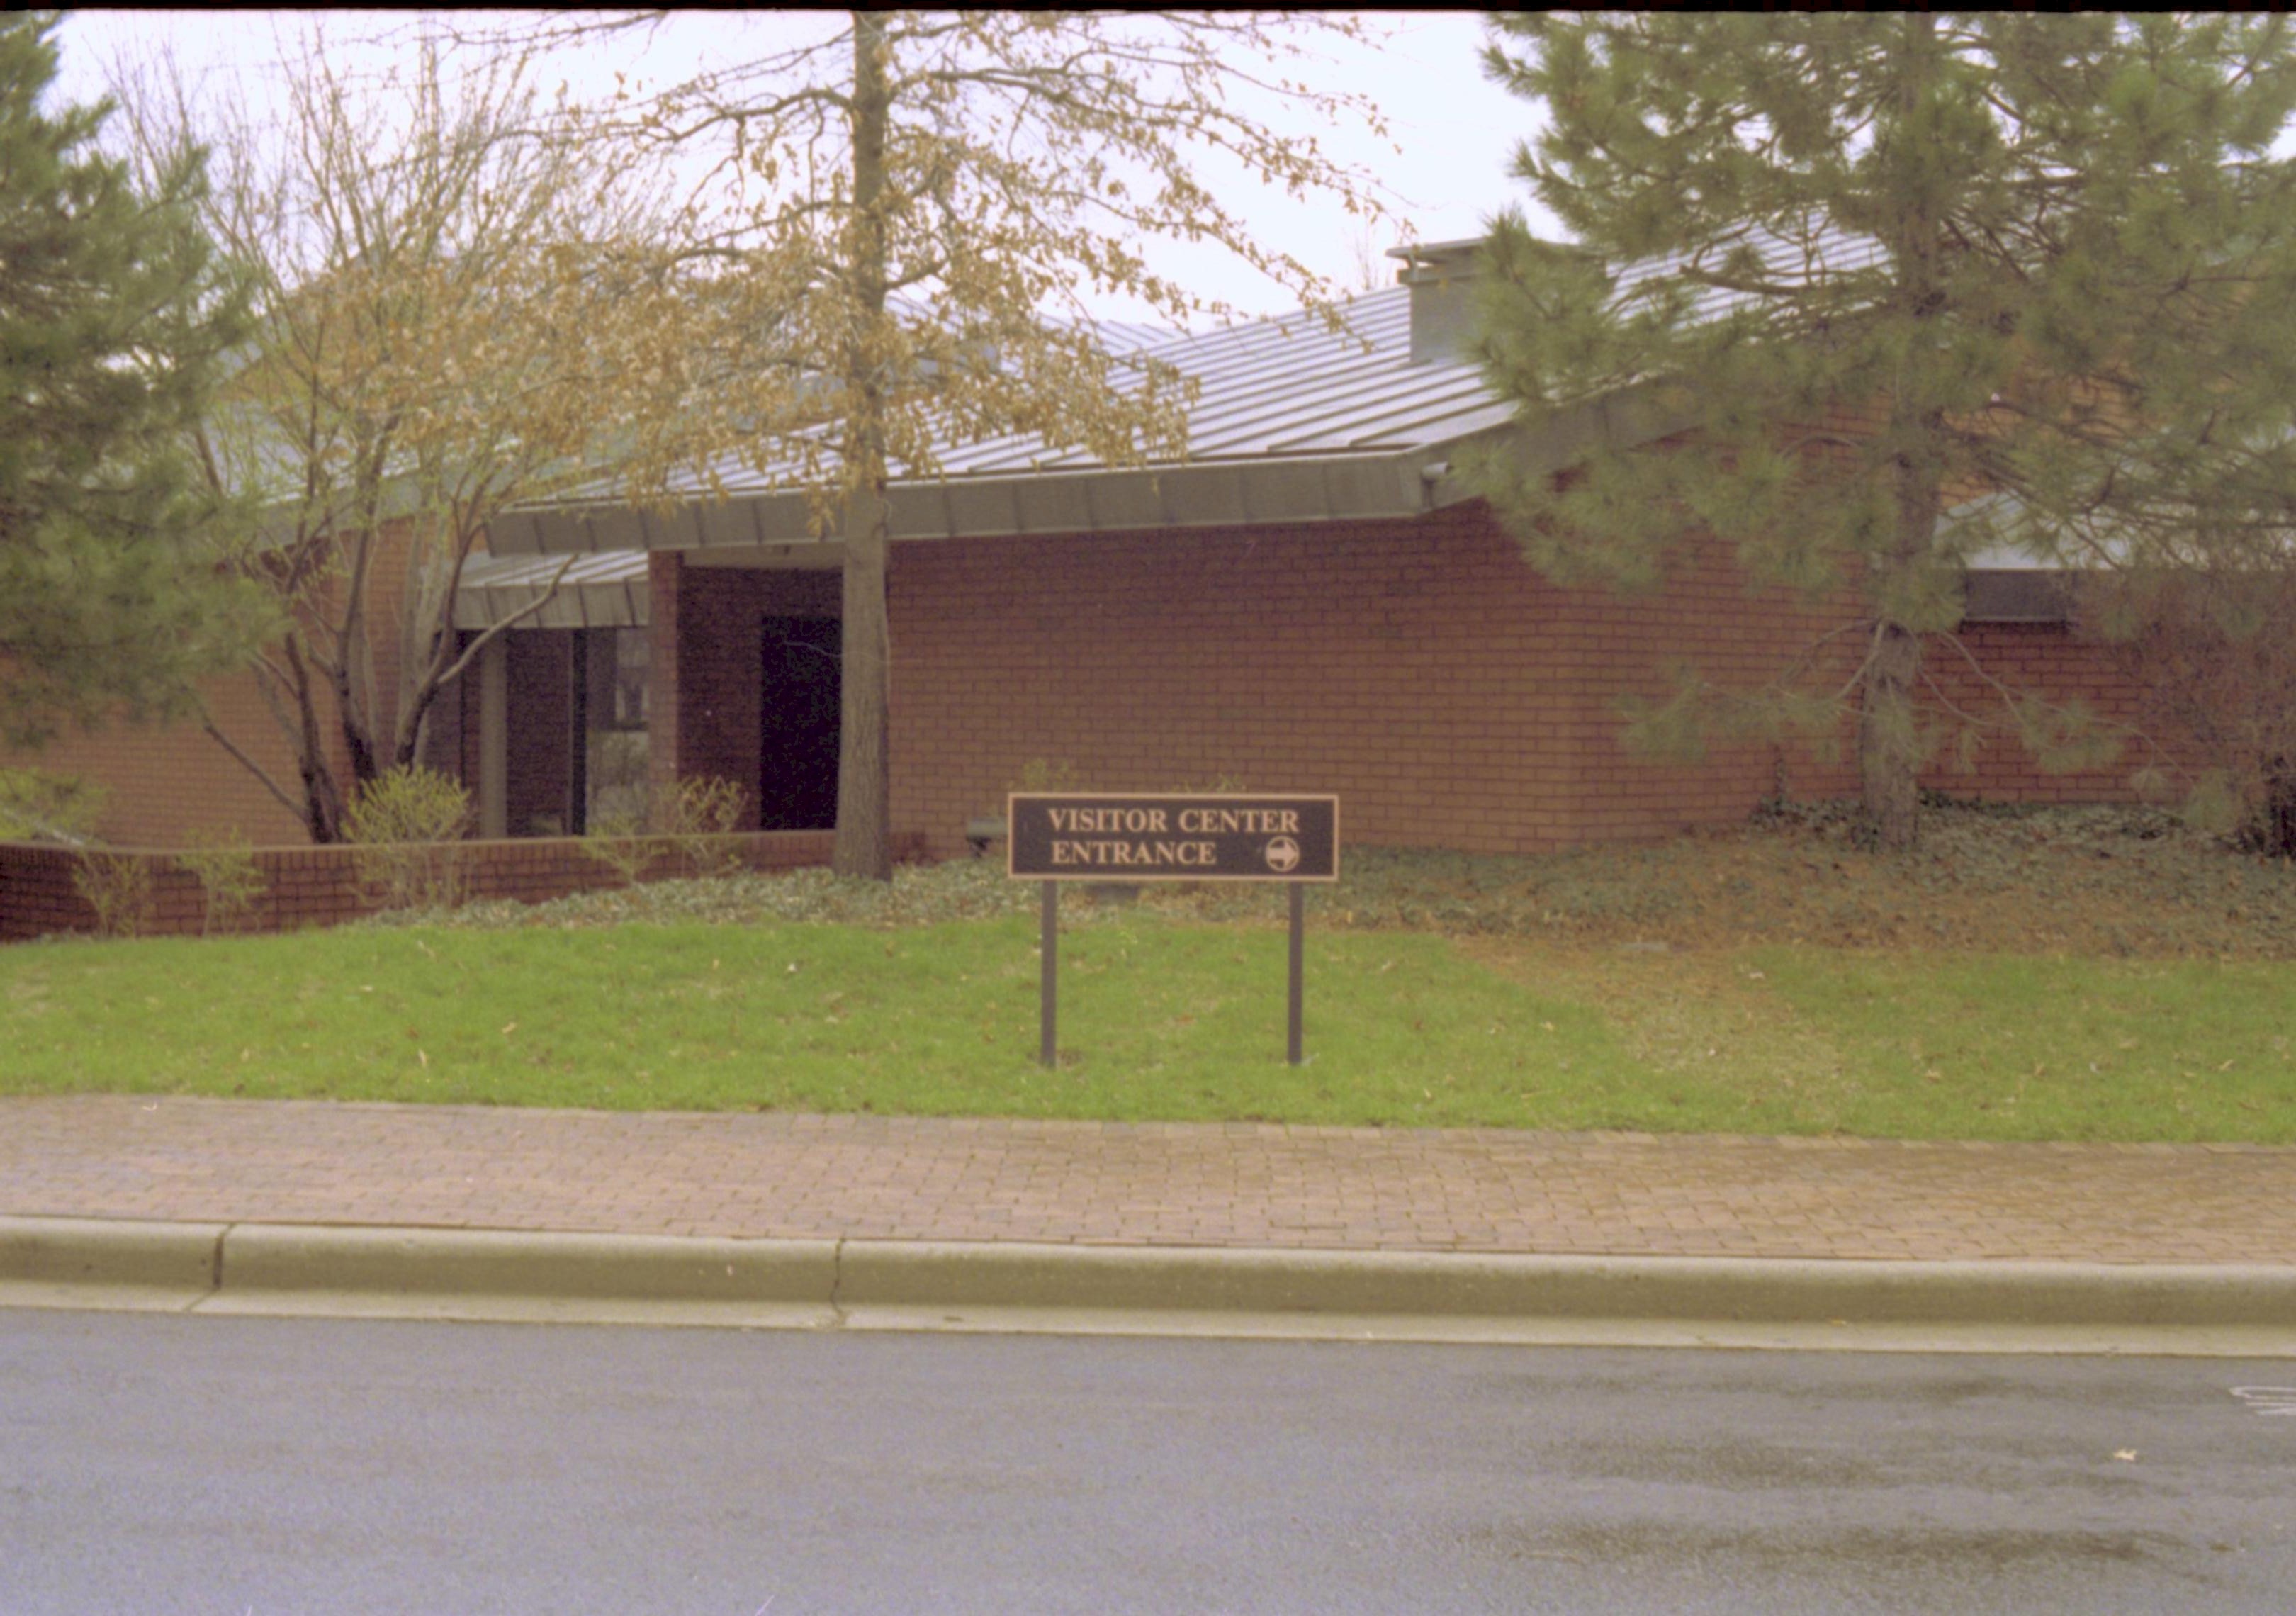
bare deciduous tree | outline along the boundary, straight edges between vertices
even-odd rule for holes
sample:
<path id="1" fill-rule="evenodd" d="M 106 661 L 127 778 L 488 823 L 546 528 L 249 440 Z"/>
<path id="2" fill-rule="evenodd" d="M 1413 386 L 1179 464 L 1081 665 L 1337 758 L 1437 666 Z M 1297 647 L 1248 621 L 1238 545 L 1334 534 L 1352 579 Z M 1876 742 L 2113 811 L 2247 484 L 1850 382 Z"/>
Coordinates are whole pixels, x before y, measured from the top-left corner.
<path id="1" fill-rule="evenodd" d="M 625 125 L 644 139 L 684 152 L 713 151 L 725 186 L 693 214 L 693 310 L 707 310 L 719 338 L 662 345 L 665 365 L 713 365 L 730 351 L 748 356 L 709 385 L 691 375 L 680 390 L 725 451 L 782 483 L 811 491 L 817 527 L 843 539 L 841 745 L 835 868 L 882 880 L 890 875 L 886 488 L 894 474 L 933 475 L 936 443 L 1021 434 L 1119 463 L 1183 453 L 1190 386 L 1166 367 L 1115 357 L 1096 339 L 1090 310 L 1101 298 L 1122 298 L 1172 323 L 1230 313 L 1153 268 L 1146 243 L 1160 237 L 1222 248 L 1334 318 L 1336 291 L 1297 257 L 1259 239 L 1243 192 L 1331 190 L 1367 217 L 1379 213 L 1368 181 L 1266 119 L 1284 104 L 1380 125 L 1368 104 L 1313 89 L 1295 65 L 1315 36 L 1354 36 L 1354 22 L 1309 14 L 853 12 L 810 22 L 813 37 L 624 107 Z M 666 437 L 640 426 L 631 486 L 658 490 L 689 461 L 691 419 Z"/>
<path id="2" fill-rule="evenodd" d="M 256 332 L 198 444 L 205 473 L 217 486 L 258 496 L 267 518 L 240 544 L 237 567 L 270 583 L 290 609 L 287 631 L 250 668 L 297 762 L 298 782 L 279 781 L 211 718 L 208 729 L 324 842 L 340 840 L 345 813 L 364 784 L 422 756 L 435 706 L 503 623 L 466 646 L 451 631 L 454 593 L 490 521 L 509 505 L 593 479 L 642 414 L 664 408 L 648 353 L 670 284 L 635 143 L 578 138 L 536 94 L 528 56 L 500 53 L 459 72 L 428 44 L 377 82 L 361 84 L 341 70 L 313 34 L 291 73 L 283 116 L 274 120 L 238 95 L 193 95 L 165 63 L 116 74 L 142 160 L 155 166 L 188 144 L 213 150 L 209 229 L 256 277 Z M 658 454 L 678 443 L 673 428 L 657 423 L 647 437 Z"/>

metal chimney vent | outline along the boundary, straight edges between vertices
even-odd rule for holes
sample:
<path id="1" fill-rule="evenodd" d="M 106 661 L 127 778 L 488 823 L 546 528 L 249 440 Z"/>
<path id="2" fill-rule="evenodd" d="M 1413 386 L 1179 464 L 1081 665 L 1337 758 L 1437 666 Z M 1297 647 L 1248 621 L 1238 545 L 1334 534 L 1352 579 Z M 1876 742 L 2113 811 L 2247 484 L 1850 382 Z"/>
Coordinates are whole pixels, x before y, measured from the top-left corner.
<path id="1" fill-rule="evenodd" d="M 1402 262 L 1398 281 L 1410 289 L 1410 364 L 1464 363 L 1475 331 L 1474 290 L 1481 238 L 1433 243 L 1421 243 L 1390 250 L 1387 255 Z"/>

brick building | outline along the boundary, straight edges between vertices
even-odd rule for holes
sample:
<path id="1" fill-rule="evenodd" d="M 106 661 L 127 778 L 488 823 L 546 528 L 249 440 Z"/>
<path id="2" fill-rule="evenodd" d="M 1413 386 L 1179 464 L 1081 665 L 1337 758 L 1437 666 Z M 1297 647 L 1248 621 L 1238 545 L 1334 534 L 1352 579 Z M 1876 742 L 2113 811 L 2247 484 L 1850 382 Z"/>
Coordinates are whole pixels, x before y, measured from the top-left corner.
<path id="1" fill-rule="evenodd" d="M 1688 660 L 1723 682 L 1769 677 L 1851 609 L 1748 590 L 1727 555 L 1703 552 L 1654 598 L 1557 588 L 1532 570 L 1487 507 L 1452 474 L 1451 455 L 1467 440 L 1512 433 L 1515 452 L 1562 472 L 1596 433 L 1661 445 L 1670 423 L 1618 400 L 1522 429 L 1455 351 L 1468 312 L 1463 255 L 1434 251 L 1391 290 L 1357 300 L 1343 334 L 1300 316 L 1176 340 L 1152 352 L 1202 380 L 1186 463 L 1117 471 L 1028 439 L 943 447 L 944 477 L 896 481 L 890 501 L 892 825 L 941 856 L 963 851 L 965 821 L 993 810 L 1031 761 L 1098 790 L 1160 789 L 1228 778 L 1257 789 L 1338 792 L 1353 841 L 1502 851 L 1644 837 L 1737 819 L 1781 786 L 1803 798 L 1854 791 L 1849 765 L 1768 744 L 1720 750 L 1696 765 L 1650 763 L 1621 747 L 1620 699 L 1663 694 L 1671 664 Z M 652 776 L 725 775 L 755 791 L 768 824 L 825 824 L 833 810 L 837 543 L 808 537 L 803 497 L 732 464 L 718 469 L 728 495 L 653 515 L 603 500 L 527 513 L 495 535 L 501 577 L 532 580 L 570 553 L 619 578 L 645 621 L 644 661 Z M 2125 715 L 2134 696 L 2107 653 L 2072 635 L 2057 592 L 2023 570 L 1973 572 L 1963 640 L 2010 684 Z M 1964 794 L 2089 800 L 2126 794 L 2122 771 L 2046 776 L 2005 740 L 1931 783 Z M 1968 703 L 1976 675 L 1938 659 L 1939 693 Z"/>
<path id="2" fill-rule="evenodd" d="M 1098 790 L 1158 789 L 1229 779 L 1259 789 L 1339 792 L 1352 841 L 1502 851 L 1652 836 L 1738 819 L 1779 787 L 1805 799 L 1853 791 L 1849 763 L 1767 744 L 1720 749 L 1695 766 L 1634 759 L 1620 745 L 1620 699 L 1662 694 L 1678 660 L 1728 683 L 1767 678 L 1849 610 L 1748 589 L 1725 554 L 1702 552 L 1653 598 L 1559 589 L 1532 570 L 1485 505 L 1452 474 L 1451 455 L 1467 440 L 1511 434 L 1515 451 L 1560 472 L 1597 434 L 1660 446 L 1670 424 L 1616 399 L 1524 429 L 1454 351 L 1467 313 L 1460 259 L 1437 250 L 1352 308 L 1344 334 L 1299 316 L 1174 340 L 1152 351 L 1201 380 L 1185 463 L 1116 471 L 1031 439 L 945 446 L 943 478 L 898 480 L 891 496 L 892 814 L 895 835 L 939 857 L 963 851 L 966 820 L 991 811 L 1031 761 Z M 438 723 L 434 756 L 473 785 L 487 836 L 569 833 L 641 799 L 644 782 L 720 775 L 750 791 L 755 826 L 818 828 L 834 815 L 839 544 L 808 534 L 804 497 L 730 464 L 721 501 L 693 487 L 667 515 L 600 498 L 529 512 L 500 524 L 455 603 L 457 630 L 473 633 L 548 594 L 542 609 L 497 640 Z M 68 741 L 37 761 L 113 783 L 112 840 L 167 844 L 226 816 L 258 840 L 293 840 L 295 826 L 218 748 L 196 732 L 117 732 Z M 1963 642 L 2005 684 L 2125 714 L 2135 698 L 2108 654 L 2073 636 L 2055 593 L 2030 574 L 1988 568 L 1972 573 Z M 2005 740 L 1930 783 L 1964 794 L 2020 800 L 2122 797 L 2124 771 L 2046 776 Z M 1970 699 L 1982 679 L 1956 659 L 1931 659 L 1939 697 Z M 217 705 L 253 701 L 221 682 Z"/>

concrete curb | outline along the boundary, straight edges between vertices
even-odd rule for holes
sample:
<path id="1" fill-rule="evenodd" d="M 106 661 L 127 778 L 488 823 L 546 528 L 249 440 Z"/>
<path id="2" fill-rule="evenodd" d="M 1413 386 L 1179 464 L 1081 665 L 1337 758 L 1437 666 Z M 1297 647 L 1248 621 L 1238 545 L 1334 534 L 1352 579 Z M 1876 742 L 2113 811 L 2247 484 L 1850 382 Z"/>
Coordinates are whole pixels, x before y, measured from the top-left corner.
<path id="1" fill-rule="evenodd" d="M 345 1292 L 362 1294 L 520 1295 L 570 1300 L 749 1303 L 828 1303 L 837 1280 L 837 1244 L 825 1240 L 750 1241 L 596 1235 L 292 1226 L 240 1225 L 225 1232 L 217 1290 L 227 1292 Z"/>
<path id="2" fill-rule="evenodd" d="M 1607 1257 L 862 1241 L 689 1239 L 593 1234 L 0 1218 L 0 1302 L 264 1314 L 347 1314 L 370 1317 L 563 1319 L 863 1329 L 952 1329 L 1486 1341 L 1587 1341 L 2073 1350 L 2200 1351 L 2296 1355 L 2296 1267 L 2267 1265 L 2169 1266 L 2015 1261 L 1940 1262 Z"/>
<path id="3" fill-rule="evenodd" d="M 1627 1318 L 1789 1324 L 2264 1326 L 2296 1330 L 2296 1267 L 2185 1267 L 2023 1262 L 1903 1262 L 1770 1259 L 1648 1258 L 1205 1248 L 1161 1248 L 845 1242 L 838 1300 L 843 1307 L 1075 1308 L 1157 1311 L 1287 1313 L 1498 1318 Z"/>
<path id="4" fill-rule="evenodd" d="M 209 1290 L 217 1285 L 224 1224 L 46 1218 L 0 1218 L 0 1283 L 139 1287 L 172 1290 Z"/>

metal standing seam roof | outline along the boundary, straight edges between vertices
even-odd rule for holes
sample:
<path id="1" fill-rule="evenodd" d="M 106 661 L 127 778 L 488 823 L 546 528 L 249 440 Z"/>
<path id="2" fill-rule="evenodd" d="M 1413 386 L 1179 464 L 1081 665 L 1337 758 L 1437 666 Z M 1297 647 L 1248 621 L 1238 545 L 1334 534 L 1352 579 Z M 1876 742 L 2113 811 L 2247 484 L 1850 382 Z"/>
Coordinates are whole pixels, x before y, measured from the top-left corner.
<path id="1" fill-rule="evenodd" d="M 1027 433 L 935 445 L 936 477 L 896 466 L 890 496 L 893 537 L 915 538 L 1406 516 L 1470 497 L 1446 472 L 1449 447 L 1514 422 L 1516 409 L 1490 394 L 1477 365 L 1456 360 L 1411 363 L 1412 287 L 1399 285 L 1354 299 L 1338 332 L 1305 311 L 1181 337 L 1123 322 L 1100 328 L 1111 352 L 1168 363 L 1199 383 L 1185 458 L 1123 468 Z M 668 513 L 635 510 L 606 480 L 498 521 L 493 539 L 498 554 L 811 543 L 806 498 L 789 486 L 800 469 L 792 457 L 758 467 L 729 455 L 712 467 L 725 498 L 714 496 L 709 477 L 688 473 L 672 482 Z M 1710 262 L 1736 247 L 1749 248 L 1768 273 L 1798 278 L 1849 278 L 1881 263 L 1884 250 L 1873 240 L 1824 228 L 1785 235 L 1755 228 L 1698 255 Z M 1529 453 L 1585 444 L 1588 431 L 1649 431 L 1667 424 L 1601 402 L 1555 415 L 1526 443 Z M 1628 267 L 1618 279 L 1620 298 L 1692 260 L 1680 255 Z M 1693 299 L 1693 316 L 1705 320 L 1759 299 L 1742 292 L 1711 288 Z M 1476 242 L 1430 243 L 1393 254 L 1416 265 L 1465 257 Z"/>
<path id="2" fill-rule="evenodd" d="M 1102 342 L 1112 352 L 1130 352 L 1171 340 L 1178 334 L 1168 327 L 1142 322 L 1103 320 L 1097 323 L 1095 329 Z"/>
<path id="3" fill-rule="evenodd" d="M 1341 332 L 1304 312 L 1150 343 L 1132 350 L 1172 365 L 1199 382 L 1185 459 L 1114 467 L 1083 450 L 1055 446 L 1031 433 L 936 445 L 941 474 L 924 478 L 897 466 L 890 499 L 896 538 L 1170 527 L 1409 515 L 1467 496 L 1463 488 L 1439 488 L 1445 447 L 1513 421 L 1513 407 L 1493 398 L 1472 363 L 1409 363 L 1410 289 L 1398 287 L 1363 296 L 1346 307 Z M 606 482 L 502 520 L 493 537 L 497 554 L 809 543 L 805 497 L 786 485 L 798 468 L 791 459 L 757 468 L 728 457 L 715 467 L 726 497 L 713 498 L 705 478 L 689 473 L 672 485 L 669 513 L 634 509 Z"/>
<path id="4" fill-rule="evenodd" d="M 517 617 L 513 628 L 558 629 L 644 627 L 648 621 L 648 558 L 644 551 L 617 551 L 586 555 L 564 556 L 475 555 L 465 561 L 454 601 L 453 627 L 459 630 L 480 631 Z"/>
<path id="5" fill-rule="evenodd" d="M 1667 254 L 1625 267 L 1615 279 L 1618 304 L 1630 309 L 1646 289 L 1693 267 L 1718 273 L 1735 252 L 1749 252 L 1766 276 L 1813 287 L 1850 281 L 1864 272 L 1886 267 L 1889 257 L 1887 247 L 1876 238 L 1822 226 L 1792 236 L 1760 228 L 1749 228 L 1730 240 L 1707 244 L 1693 251 Z M 1760 295 L 1726 287 L 1708 286 L 1691 296 L 1686 308 L 1692 324 L 1702 324 L 1743 308 L 1759 308 Z"/>
<path id="6" fill-rule="evenodd" d="M 1199 382 L 1185 461 L 1120 468 L 1028 434 L 936 446 L 939 477 L 897 476 L 890 503 L 897 538 L 1414 514 L 1469 497 L 1443 457 L 1448 447 L 1513 422 L 1514 407 L 1495 398 L 1472 362 L 1410 363 L 1411 288 L 1399 285 L 1350 302 L 1339 333 L 1304 312 L 1186 337 L 1123 322 L 1100 328 L 1112 351 L 1144 355 L 1173 365 Z M 781 485 L 797 468 L 788 460 L 761 470 L 728 459 L 717 467 L 727 497 L 717 501 L 698 476 L 673 487 L 684 507 L 666 517 L 631 509 L 605 484 L 498 523 L 496 554 L 471 562 L 455 607 L 456 628 L 482 630 L 547 595 L 566 553 L 583 555 L 521 628 L 631 627 L 646 622 L 647 549 L 813 544 L 804 496 Z M 1879 266 L 1885 250 L 1872 239 L 1822 231 L 1803 241 L 1759 232 L 1743 238 L 1767 272 L 1784 276 L 1848 276 Z M 1672 427 L 1625 396 L 1558 416 L 1526 448 L 1561 466 L 1595 433 L 1657 437 Z M 1628 267 L 1618 279 L 1620 298 L 1691 260 L 1681 254 Z M 1717 287 L 1693 299 L 1695 317 L 1712 319 L 1758 299 Z M 1970 559 L 1972 573 L 2031 569 L 2036 562 L 1998 547 Z M 1475 243 L 1450 242 L 1397 254 L 1413 258 L 1464 252 Z"/>

